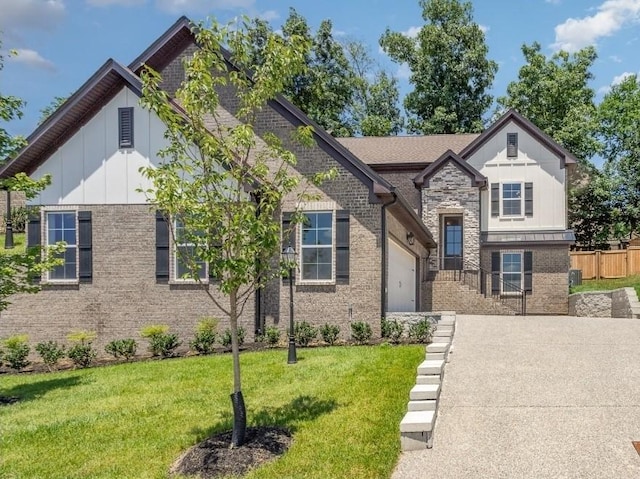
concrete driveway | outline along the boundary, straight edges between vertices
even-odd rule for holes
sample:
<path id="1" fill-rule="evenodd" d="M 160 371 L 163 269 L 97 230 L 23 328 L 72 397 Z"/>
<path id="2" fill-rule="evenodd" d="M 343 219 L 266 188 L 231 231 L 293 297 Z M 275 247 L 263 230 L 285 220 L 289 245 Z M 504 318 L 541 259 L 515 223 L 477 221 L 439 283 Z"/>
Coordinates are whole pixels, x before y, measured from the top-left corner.
<path id="1" fill-rule="evenodd" d="M 640 478 L 640 458 L 631 441 L 640 441 L 640 321 L 626 319 L 553 317 L 458 316 L 451 360 L 446 369 L 435 428 L 433 449 L 403 453 L 392 477 L 396 479 L 435 478 L 598 478 Z"/>

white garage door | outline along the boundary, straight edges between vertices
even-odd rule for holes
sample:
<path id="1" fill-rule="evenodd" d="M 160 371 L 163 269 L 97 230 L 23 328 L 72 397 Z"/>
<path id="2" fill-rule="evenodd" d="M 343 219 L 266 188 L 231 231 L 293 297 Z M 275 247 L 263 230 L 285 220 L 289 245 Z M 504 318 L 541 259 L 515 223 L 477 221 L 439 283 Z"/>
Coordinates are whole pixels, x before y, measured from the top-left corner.
<path id="1" fill-rule="evenodd" d="M 412 312 L 416 311 L 416 257 L 403 248 L 397 243 L 389 239 L 389 264 L 388 287 L 388 312 Z"/>

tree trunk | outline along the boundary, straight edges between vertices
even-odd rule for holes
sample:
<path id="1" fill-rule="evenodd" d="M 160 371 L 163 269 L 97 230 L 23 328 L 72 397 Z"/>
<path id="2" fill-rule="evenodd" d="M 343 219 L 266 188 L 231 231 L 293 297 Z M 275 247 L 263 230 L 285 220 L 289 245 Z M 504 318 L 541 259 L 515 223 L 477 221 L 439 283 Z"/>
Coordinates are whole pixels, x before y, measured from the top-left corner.
<path id="1" fill-rule="evenodd" d="M 240 362 L 240 355 L 238 337 L 237 289 L 230 292 L 230 322 L 232 349 L 234 386 L 231 398 L 234 418 L 232 436 L 232 447 L 236 447 L 240 446 L 245 442 L 246 426 L 246 412 L 244 400 L 241 389 Z"/>

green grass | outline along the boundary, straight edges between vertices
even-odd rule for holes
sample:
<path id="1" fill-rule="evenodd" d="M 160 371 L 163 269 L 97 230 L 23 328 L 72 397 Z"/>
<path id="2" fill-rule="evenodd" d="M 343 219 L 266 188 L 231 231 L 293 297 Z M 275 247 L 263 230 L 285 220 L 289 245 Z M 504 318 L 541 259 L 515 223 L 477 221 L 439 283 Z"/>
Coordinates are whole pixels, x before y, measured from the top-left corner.
<path id="1" fill-rule="evenodd" d="M 0 233 L 0 255 L 5 254 L 17 253 L 24 252 L 25 248 L 25 233 L 14 233 L 13 238 L 14 236 L 14 248 L 9 250 L 4 250 L 5 239 L 5 235 Z"/>
<path id="2" fill-rule="evenodd" d="M 626 287 L 633 287 L 640 298 L 640 275 L 634 275 L 623 278 L 592 280 L 584 280 L 581 285 L 572 287 L 570 292 L 575 293 L 589 291 L 606 291 Z"/>
<path id="3" fill-rule="evenodd" d="M 227 354 L 158 361 L 139 362 L 92 369 L 45 374 L 3 375 L 0 394 L 20 397 L 21 401 L 8 406 L 0 406 L 0 478 L 165 478 L 170 465 L 183 451 L 212 434 L 231 429 L 232 419 L 229 395 L 231 391 L 231 356 Z M 424 346 L 382 346 L 370 346 L 299 349 L 297 365 L 286 365 L 286 350 L 246 353 L 241 356 L 243 383 L 249 425 L 278 425 L 288 427 L 293 433 L 293 445 L 281 458 L 251 472 L 249 478 L 388 478 L 399 456 L 399 423 L 405 411 L 409 390 L 415 381 L 416 367 L 424 356 Z"/>

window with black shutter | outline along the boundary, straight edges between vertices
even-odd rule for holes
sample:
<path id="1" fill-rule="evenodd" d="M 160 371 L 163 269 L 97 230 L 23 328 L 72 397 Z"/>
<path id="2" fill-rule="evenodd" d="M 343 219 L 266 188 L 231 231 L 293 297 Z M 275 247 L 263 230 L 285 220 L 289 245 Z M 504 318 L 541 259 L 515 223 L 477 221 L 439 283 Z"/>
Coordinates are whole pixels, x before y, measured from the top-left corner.
<path id="1" fill-rule="evenodd" d="M 500 187 L 499 183 L 491 183 L 491 217 L 498 217 L 500 213 Z"/>
<path id="2" fill-rule="evenodd" d="M 350 211 L 342 210 L 336 212 L 336 282 L 346 284 L 349 282 L 349 269 L 350 265 L 349 256 L 350 234 L 350 227 L 349 223 L 350 219 Z"/>
<path id="3" fill-rule="evenodd" d="M 41 217 L 39 213 L 30 216 L 28 221 L 27 228 L 27 235 L 26 247 L 28 248 L 35 247 L 40 248 L 41 244 L 41 238 L 42 234 L 41 225 Z M 39 283 L 42 278 L 38 275 L 31 278 L 33 283 Z"/>
<path id="4" fill-rule="evenodd" d="M 159 283 L 166 283 L 169 281 L 170 243 L 170 236 L 169 225 L 166 216 L 162 211 L 158 210 L 156 213 L 156 281 Z"/>
<path id="5" fill-rule="evenodd" d="M 495 251 L 491 253 L 491 290 L 492 294 L 500 294 L 501 289 L 500 285 L 501 265 L 501 257 L 499 251 Z"/>
<path id="6" fill-rule="evenodd" d="M 92 216 L 91 211 L 78 211 L 78 243 L 79 281 L 82 283 L 92 283 Z"/>
<path id="7" fill-rule="evenodd" d="M 533 216 L 533 183 L 525 183 L 525 216 L 529 217 Z"/>
<path id="8" fill-rule="evenodd" d="M 119 148 L 133 148 L 134 144 L 134 128 L 133 107 L 126 107 L 124 108 L 118 108 Z"/>
<path id="9" fill-rule="evenodd" d="M 507 133 L 507 158 L 516 158 L 518 155 L 518 133 Z"/>
<path id="10" fill-rule="evenodd" d="M 532 281 L 533 259 L 533 252 L 529 251 L 525 251 L 523 255 L 524 271 L 524 291 L 528 292 L 532 292 Z"/>

